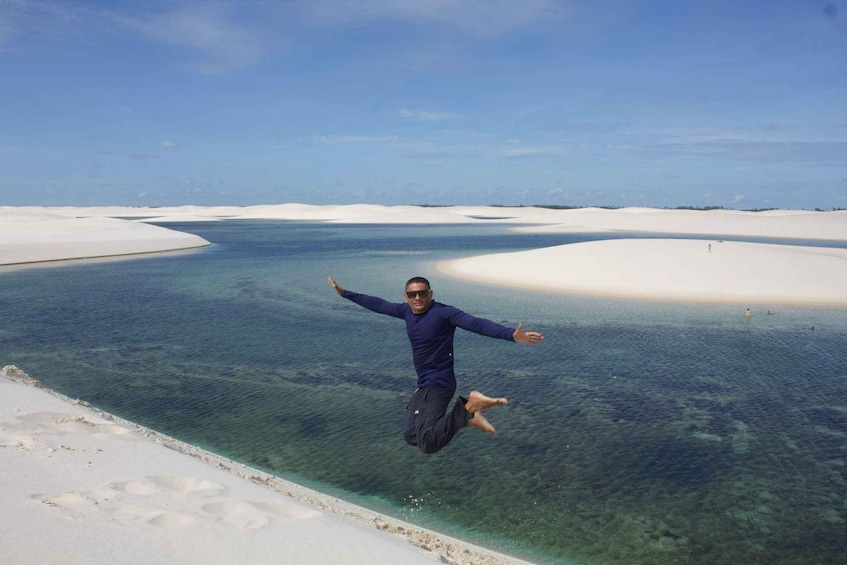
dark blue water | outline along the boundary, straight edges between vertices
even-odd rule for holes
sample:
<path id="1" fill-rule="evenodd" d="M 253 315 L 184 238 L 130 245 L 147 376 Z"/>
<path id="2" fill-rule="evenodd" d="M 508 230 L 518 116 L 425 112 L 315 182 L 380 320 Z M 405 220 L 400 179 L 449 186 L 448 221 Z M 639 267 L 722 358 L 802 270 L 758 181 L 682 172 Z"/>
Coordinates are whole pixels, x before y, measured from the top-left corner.
<path id="1" fill-rule="evenodd" d="M 234 221 L 174 226 L 216 242 L 209 249 L 173 255 L 0 272 L 0 364 L 15 364 L 48 386 L 113 413 L 232 458 L 420 524 L 539 562 L 617 563 L 842 563 L 847 551 L 847 310 L 760 305 L 748 321 L 744 305 L 698 305 L 562 296 L 469 283 L 437 274 L 435 262 L 449 258 L 546 246 L 609 236 L 511 234 L 498 226 L 349 226 L 301 223 Z M 415 383 L 403 322 L 368 312 L 338 297 L 325 281 L 329 274 L 346 288 L 400 301 L 405 280 L 416 274 L 431 278 L 437 299 L 507 325 L 542 331 L 548 339 L 536 349 L 459 332 L 455 354 L 461 389 L 509 397 L 510 405 L 488 412 L 499 437 L 468 429 L 437 455 L 425 456 L 402 441 L 402 411 Z"/>

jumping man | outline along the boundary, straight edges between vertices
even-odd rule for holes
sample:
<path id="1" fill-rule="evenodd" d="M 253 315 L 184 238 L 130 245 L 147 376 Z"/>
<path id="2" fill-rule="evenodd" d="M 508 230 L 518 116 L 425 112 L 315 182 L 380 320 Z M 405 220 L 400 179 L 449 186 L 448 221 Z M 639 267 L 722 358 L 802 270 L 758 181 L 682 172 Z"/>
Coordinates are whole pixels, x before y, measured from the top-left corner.
<path id="1" fill-rule="evenodd" d="M 507 398 L 490 398 L 474 390 L 465 398 L 460 396 L 448 414 L 447 407 L 457 388 L 453 358 L 453 341 L 456 326 L 481 335 L 535 346 L 544 339 L 540 333 L 523 331 L 521 323 L 514 330 L 486 319 L 473 317 L 456 308 L 434 301 L 429 281 L 422 277 L 414 277 L 406 283 L 403 303 L 392 303 L 380 298 L 344 290 L 330 277 L 327 281 L 339 295 L 369 310 L 405 320 L 407 332 L 412 348 L 413 360 L 417 375 L 417 387 L 407 407 L 404 426 L 404 436 L 408 444 L 415 445 L 424 453 L 433 453 L 443 448 L 462 427 L 472 426 L 496 435 L 496 431 L 481 412 L 494 406 L 507 404 Z"/>

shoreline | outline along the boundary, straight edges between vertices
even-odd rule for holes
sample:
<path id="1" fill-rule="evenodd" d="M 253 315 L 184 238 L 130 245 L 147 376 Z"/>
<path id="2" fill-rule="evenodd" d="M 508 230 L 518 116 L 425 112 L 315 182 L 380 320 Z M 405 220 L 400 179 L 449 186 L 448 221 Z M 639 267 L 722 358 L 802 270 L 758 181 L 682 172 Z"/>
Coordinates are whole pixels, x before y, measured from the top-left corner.
<path id="1" fill-rule="evenodd" d="M 117 262 L 123 260 L 150 257 L 166 257 L 214 246 L 210 241 L 207 244 L 189 247 L 181 247 L 170 249 L 155 250 L 99 255 L 49 259 L 34 261 L 28 261 L 5 263 L 0 263 L 0 273 L 20 269 L 57 266 L 71 265 L 96 262 Z"/>
<path id="2" fill-rule="evenodd" d="M 393 558 L 410 562 L 444 562 L 459 565 L 531 565 L 525 561 L 382 514 L 237 462 L 106 412 L 47 388 L 16 367 L 9 365 L 0 370 L 0 387 L 23 386 L 23 390 L 10 388 L 0 410 L 0 448 L 7 469 L 21 469 L 15 463 L 44 451 L 48 459 L 58 451 L 65 455 L 86 452 L 63 462 L 65 476 L 78 486 L 67 492 L 52 495 L 49 499 L 38 493 L 24 492 L 18 487 L 5 494 L 4 512 L 9 519 L 13 511 L 16 518 L 27 512 L 40 522 L 58 513 L 57 531 L 71 533 L 61 522 L 83 523 L 91 537 L 100 537 L 112 556 L 119 548 L 108 546 L 113 538 L 147 541 L 151 533 L 150 524 L 162 526 L 160 530 L 184 533 L 200 544 L 213 544 L 218 528 L 199 523 L 200 510 L 195 507 L 193 516 L 184 512 L 177 524 L 175 512 L 169 512 L 180 497 L 191 496 L 193 492 L 178 493 L 146 508 L 147 514 L 169 515 L 172 524 L 135 515 L 129 522 L 134 532 L 114 525 L 126 521 L 123 516 L 136 512 L 138 496 L 122 505 L 114 494 L 100 495 L 97 488 L 90 487 L 99 453 L 119 452 L 122 457 L 131 458 L 128 449 L 139 450 L 132 442 L 142 442 L 154 459 L 178 457 L 181 467 L 189 467 L 194 473 L 191 482 L 220 483 L 229 490 L 239 493 L 246 488 L 261 487 L 268 499 L 262 504 L 250 501 L 253 510 L 281 505 L 286 513 L 297 517 L 310 534 L 302 541 L 278 530 L 291 528 L 268 511 L 260 523 L 258 511 L 251 524 L 246 521 L 247 506 L 244 500 L 219 500 L 215 504 L 227 512 L 220 517 L 229 535 L 259 528 L 284 538 L 284 552 L 265 556 L 239 554 L 238 558 L 254 564 L 277 561 L 299 552 L 307 555 L 319 525 L 306 523 L 312 520 L 322 522 L 321 529 L 341 529 L 346 543 L 334 559 L 317 559 L 313 562 L 391 563 Z M 97 506 L 115 505 L 115 518 L 97 520 L 93 509 L 72 498 L 85 488 L 90 488 L 85 498 Z M 17 535 L 12 547 L 22 555 L 36 542 Z M 159 473 L 145 478 L 146 482 L 171 475 L 173 471 L 170 465 L 154 465 Z M 123 470 L 103 469 L 104 463 L 99 470 L 113 482 L 122 479 Z M 54 434 L 63 436 L 60 444 L 51 446 L 48 439 Z M 207 563 L 205 556 L 198 555 L 184 563 Z M 64 403 L 67 409 L 57 413 L 55 403 L 48 398 Z M 74 444 L 73 432 L 85 436 L 79 443 L 84 449 Z M 17 484 L 13 473 L 9 472 L 6 485 Z M 370 556 L 364 561 L 353 556 L 364 552 Z M 25 407 L 14 401 L 26 394 Z M 22 423 L 36 420 L 40 425 L 28 427 Z M 60 539 L 60 545 L 73 546 L 72 541 Z M 219 472 L 225 472 L 230 479 L 221 480 Z M 136 495 L 144 494 L 142 487 L 135 487 Z M 374 561 L 374 553 L 384 557 Z M 163 482 L 157 488 L 165 491 Z M 14 404 L 14 414 L 8 413 Z"/>

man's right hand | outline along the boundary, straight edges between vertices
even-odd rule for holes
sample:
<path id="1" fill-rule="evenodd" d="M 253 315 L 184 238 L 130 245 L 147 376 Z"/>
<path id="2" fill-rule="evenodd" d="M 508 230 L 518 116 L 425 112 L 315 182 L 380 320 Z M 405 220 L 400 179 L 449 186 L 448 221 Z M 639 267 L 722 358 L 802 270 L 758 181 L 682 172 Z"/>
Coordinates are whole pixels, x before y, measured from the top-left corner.
<path id="1" fill-rule="evenodd" d="M 332 278 L 333 277 L 328 277 L 328 282 L 340 296 L 343 294 L 344 289 L 339 286 Z"/>

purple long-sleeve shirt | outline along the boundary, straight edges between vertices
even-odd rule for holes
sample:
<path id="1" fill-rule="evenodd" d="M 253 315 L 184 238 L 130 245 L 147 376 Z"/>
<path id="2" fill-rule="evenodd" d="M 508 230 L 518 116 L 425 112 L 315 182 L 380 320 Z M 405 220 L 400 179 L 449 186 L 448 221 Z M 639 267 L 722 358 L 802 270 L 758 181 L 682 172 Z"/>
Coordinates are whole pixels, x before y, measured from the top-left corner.
<path id="1" fill-rule="evenodd" d="M 433 301 L 427 311 L 421 314 L 414 314 L 407 303 L 392 303 L 380 298 L 344 290 L 342 296 L 365 308 L 378 313 L 404 319 L 413 354 L 413 360 L 418 379 L 417 384 L 418 388 L 429 387 L 454 391 L 457 385 L 454 370 L 453 347 L 455 328 L 458 327 L 484 336 L 513 341 L 514 329 L 506 327 L 489 320 L 472 316 L 456 308 Z"/>

